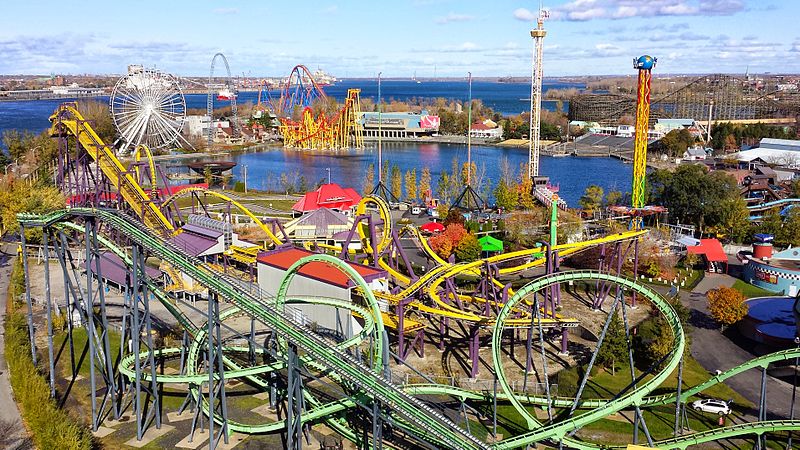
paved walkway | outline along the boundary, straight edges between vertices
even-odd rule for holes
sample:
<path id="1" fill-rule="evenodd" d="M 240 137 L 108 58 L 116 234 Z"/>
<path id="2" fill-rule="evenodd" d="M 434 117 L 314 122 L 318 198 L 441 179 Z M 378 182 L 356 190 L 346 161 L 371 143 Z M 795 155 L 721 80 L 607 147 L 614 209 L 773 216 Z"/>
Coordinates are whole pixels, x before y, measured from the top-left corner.
<path id="1" fill-rule="evenodd" d="M 737 280 L 729 275 L 719 274 L 707 274 L 691 293 L 682 292 L 681 300 L 690 310 L 690 318 L 692 338 L 691 355 L 707 370 L 713 374 L 717 370 L 726 370 L 754 358 L 754 354 L 750 352 L 753 344 L 738 336 L 738 332 L 721 333 L 719 327 L 710 316 L 705 295 L 708 290 L 723 286 L 730 287 Z M 775 378 L 767 376 L 767 402 L 768 418 L 788 418 L 791 403 L 792 389 L 790 384 Z M 752 369 L 728 379 L 725 383 L 754 404 L 756 408 L 745 412 L 749 420 L 756 420 L 758 403 L 760 399 L 761 373 L 759 369 Z M 796 415 L 799 410 L 796 405 Z"/>
<path id="2" fill-rule="evenodd" d="M 4 326 L 10 275 L 14 259 L 15 244 L 0 244 L 0 406 L 0 430 L 3 434 L 12 432 L 12 435 L 0 436 L 0 444 L 8 448 L 27 447 L 24 433 L 19 432 L 23 429 L 19 411 L 13 398 L 9 378 L 8 369 L 4 355 L 4 336 L 5 330 Z"/>

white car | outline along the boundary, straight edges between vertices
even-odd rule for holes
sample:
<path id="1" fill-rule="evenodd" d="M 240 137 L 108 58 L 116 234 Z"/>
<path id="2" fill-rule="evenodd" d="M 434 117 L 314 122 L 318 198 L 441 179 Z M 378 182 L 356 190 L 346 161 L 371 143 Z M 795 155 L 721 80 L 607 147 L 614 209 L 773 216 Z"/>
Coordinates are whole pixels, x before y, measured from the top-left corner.
<path id="1" fill-rule="evenodd" d="M 413 215 L 417 215 L 421 214 L 422 211 L 420 207 L 419 206 L 415 206 L 413 207 L 411 212 Z"/>
<path id="2" fill-rule="evenodd" d="M 699 411 L 716 414 L 721 416 L 723 415 L 727 415 L 731 413 L 731 409 L 728 402 L 716 399 L 703 399 L 692 402 L 691 406 L 694 410 Z"/>

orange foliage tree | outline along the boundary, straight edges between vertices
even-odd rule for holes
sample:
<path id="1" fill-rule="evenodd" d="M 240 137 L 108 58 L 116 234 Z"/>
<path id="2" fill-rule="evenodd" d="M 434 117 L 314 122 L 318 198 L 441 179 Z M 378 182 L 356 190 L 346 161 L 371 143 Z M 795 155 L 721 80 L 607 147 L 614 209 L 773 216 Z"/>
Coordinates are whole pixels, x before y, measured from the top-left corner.
<path id="1" fill-rule="evenodd" d="M 447 259 L 453 252 L 461 241 L 468 233 L 462 224 L 456 223 L 450 223 L 443 232 L 430 238 L 429 243 L 432 249 L 441 257 Z"/>
<path id="2" fill-rule="evenodd" d="M 748 306 L 745 302 L 745 297 L 741 292 L 735 289 L 726 287 L 722 287 L 708 291 L 707 295 L 709 310 L 714 320 L 724 326 L 728 326 L 737 322 L 746 316 L 748 312 Z"/>

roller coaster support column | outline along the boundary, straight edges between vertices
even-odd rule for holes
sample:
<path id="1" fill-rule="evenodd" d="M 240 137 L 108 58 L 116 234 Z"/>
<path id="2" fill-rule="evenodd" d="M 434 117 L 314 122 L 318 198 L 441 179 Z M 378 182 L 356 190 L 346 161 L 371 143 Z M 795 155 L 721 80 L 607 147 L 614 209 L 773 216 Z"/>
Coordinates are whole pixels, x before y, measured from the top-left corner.
<path id="1" fill-rule="evenodd" d="M 20 244 L 26 290 L 25 291 L 25 297 L 27 308 L 27 321 L 29 333 L 31 348 L 33 365 L 37 365 L 36 347 L 34 335 L 35 331 L 33 323 L 32 302 L 30 288 L 31 284 L 31 280 L 29 272 L 26 241 L 25 234 L 25 227 L 21 223 L 20 228 Z"/>
<path id="2" fill-rule="evenodd" d="M 299 450 L 302 448 L 303 426 L 301 418 L 304 400 L 303 395 L 302 376 L 300 372 L 300 364 L 297 352 L 297 347 L 293 344 L 289 342 L 287 356 L 287 407 L 286 430 L 287 433 L 286 448 L 292 450 Z"/>
<path id="3" fill-rule="evenodd" d="M 208 301 L 207 326 L 207 356 L 209 381 L 208 386 L 209 442 L 209 450 L 214 450 L 222 438 L 227 445 L 229 440 L 227 407 L 223 359 L 223 354 L 219 313 L 219 299 L 217 293 L 210 293 Z M 222 425 L 216 437 L 214 431 L 215 419 L 217 414 Z"/>
<path id="4" fill-rule="evenodd" d="M 101 268 L 101 256 L 97 236 L 97 229 L 98 225 L 94 219 L 86 218 L 85 231 L 86 253 L 85 258 L 87 290 L 85 300 L 87 336 L 89 347 L 90 378 L 92 407 L 92 429 L 96 431 L 104 417 L 104 408 L 110 396 L 115 419 L 119 417 L 119 406 L 116 401 L 116 395 L 114 367 L 111 358 L 111 351 L 108 333 L 109 329 L 105 302 L 104 283 Z M 95 397 L 97 392 L 95 374 L 96 367 L 100 369 L 100 373 L 106 386 L 101 403 L 98 408 Z M 99 299 L 99 319 L 94 316 L 94 300 L 95 294 L 92 287 L 95 278 L 98 282 L 96 293 Z M 100 328 L 100 336 L 97 335 L 97 328 L 98 324 Z"/>
<path id="5" fill-rule="evenodd" d="M 67 338 L 69 342 L 70 362 L 71 375 L 74 381 L 77 374 L 73 336 L 73 313 L 79 310 L 74 303 L 76 296 L 70 294 L 73 290 L 71 279 L 69 278 L 65 255 L 67 251 L 66 237 L 61 230 L 58 234 L 58 239 L 54 239 L 54 246 L 57 257 L 62 270 L 62 274 L 64 282 L 64 288 L 65 308 L 67 331 Z"/>
<path id="6" fill-rule="evenodd" d="M 141 248 L 137 245 L 132 245 L 132 254 L 131 301 L 130 315 L 132 352 L 137 356 L 134 360 L 135 375 L 134 380 L 135 385 L 134 400 L 137 423 L 137 440 L 141 440 L 143 435 L 150 423 L 150 419 L 154 419 L 156 428 L 161 428 L 161 412 L 160 397 L 158 389 L 155 358 L 152 340 L 152 324 L 149 305 L 149 293 L 144 282 L 145 273 L 145 256 Z M 145 347 L 147 355 L 143 364 L 140 356 L 142 343 Z M 150 381 L 149 386 L 142 379 L 142 374 L 149 371 Z M 150 397 L 153 401 L 152 408 L 148 408 L 145 415 L 146 402 Z M 143 403 L 141 396 L 144 389 L 145 398 Z"/>
<path id="7" fill-rule="evenodd" d="M 49 263 L 50 248 L 48 236 L 50 231 L 48 227 L 43 227 L 42 243 L 44 254 L 44 271 L 46 312 L 47 324 L 48 352 L 50 396 L 55 399 L 55 373 L 54 362 L 53 339 L 52 307 L 51 298 Z"/>
<path id="8" fill-rule="evenodd" d="M 761 372 L 761 380 L 760 395 L 759 408 L 758 421 L 766 421 L 766 405 L 767 399 L 766 397 L 767 393 L 766 389 L 767 373 L 767 366 L 763 366 Z M 758 434 L 756 442 L 756 449 L 765 449 L 766 445 L 765 438 L 763 434 Z"/>

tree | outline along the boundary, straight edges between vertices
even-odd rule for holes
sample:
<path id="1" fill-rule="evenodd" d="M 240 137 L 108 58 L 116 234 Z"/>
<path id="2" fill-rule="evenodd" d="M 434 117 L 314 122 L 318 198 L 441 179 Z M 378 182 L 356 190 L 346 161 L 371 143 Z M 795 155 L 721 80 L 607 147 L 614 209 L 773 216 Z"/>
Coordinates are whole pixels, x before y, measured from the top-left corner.
<path id="1" fill-rule="evenodd" d="M 411 171 L 406 171 L 405 178 L 405 182 L 406 196 L 408 200 L 412 201 L 416 201 L 419 197 L 418 188 L 416 178 L 416 169 L 412 169 Z"/>
<path id="2" fill-rule="evenodd" d="M 673 157 L 682 157 L 687 148 L 694 144 L 695 139 L 687 129 L 683 128 L 670 131 L 659 141 L 659 146 L 661 150 Z"/>
<path id="3" fill-rule="evenodd" d="M 721 287 L 707 292 L 708 307 L 712 317 L 716 321 L 723 326 L 729 326 L 737 322 L 746 316 L 748 312 L 748 306 L 745 302 L 745 297 L 741 292 L 735 289 L 726 287 Z"/>
<path id="4" fill-rule="evenodd" d="M 5 185 L 0 187 L 0 234 L 17 232 L 19 228 L 16 215 L 21 212 L 27 212 L 41 214 L 65 207 L 65 198 L 58 188 L 41 184 L 30 186 L 24 181 L 19 180 L 9 182 Z M 26 236 L 32 242 L 39 242 L 41 235 L 41 229 L 31 229 L 26 231 Z"/>
<path id="5" fill-rule="evenodd" d="M 742 242 L 747 235 L 750 228 L 749 213 L 745 201 L 738 195 L 734 196 L 729 196 L 721 200 L 716 229 L 722 233 L 729 239 L 736 242 Z M 800 229 L 798 229 L 797 239 L 800 244 Z"/>
<path id="6" fill-rule="evenodd" d="M 374 164 L 370 163 L 368 166 L 363 183 L 362 188 L 363 195 L 365 196 L 370 194 L 375 186 L 374 176 L 375 170 Z"/>
<path id="7" fill-rule="evenodd" d="M 607 368 L 612 368 L 612 375 L 615 375 L 616 365 L 619 361 L 624 361 L 628 353 L 628 346 L 623 324 L 615 310 L 612 318 L 601 346 L 597 355 L 597 362 Z"/>
<path id="8" fill-rule="evenodd" d="M 502 178 L 498 183 L 493 192 L 496 203 L 498 207 L 508 210 L 514 209 L 517 205 L 518 192 L 514 186 L 509 186 Z"/>
<path id="9" fill-rule="evenodd" d="M 394 197 L 399 201 L 402 197 L 403 191 L 402 180 L 403 182 L 402 175 L 400 168 L 396 165 L 393 165 L 391 171 L 391 192 Z"/>
<path id="10" fill-rule="evenodd" d="M 383 162 L 383 166 L 381 168 L 381 175 L 380 179 L 384 184 L 388 182 L 389 180 L 389 176 L 390 166 L 388 160 Z"/>
<path id="11" fill-rule="evenodd" d="M 481 256 L 482 247 L 476 236 L 470 233 L 463 237 L 456 247 L 455 252 L 457 261 L 462 262 L 467 262 L 476 260 Z"/>
<path id="12" fill-rule="evenodd" d="M 708 172 L 704 166 L 696 165 L 681 165 L 673 173 L 666 170 L 656 170 L 648 175 L 649 195 L 649 202 L 664 206 L 669 210 L 670 216 L 675 218 L 681 223 L 693 223 L 701 233 L 705 231 L 705 223 L 720 223 L 725 212 L 725 208 L 731 205 L 732 199 L 739 196 L 736 180 L 728 174 L 720 171 Z"/>
<path id="13" fill-rule="evenodd" d="M 422 170 L 419 183 L 419 194 L 422 199 L 426 199 L 427 197 L 432 196 L 431 183 L 431 175 L 430 170 L 426 165 Z"/>
<path id="14" fill-rule="evenodd" d="M 588 211 L 593 212 L 601 207 L 604 194 L 602 187 L 595 185 L 591 185 L 586 188 L 584 195 L 579 199 L 579 204 L 581 208 Z"/>
<path id="15" fill-rule="evenodd" d="M 16 129 L 8 129 L 3 132 L 2 137 L 3 145 L 8 149 L 8 153 L 11 159 L 16 159 L 24 156 L 29 148 L 29 144 L 33 137 L 32 133 L 25 131 L 20 131 Z"/>
<path id="16" fill-rule="evenodd" d="M 440 174 L 437 184 L 437 197 L 439 198 L 440 204 L 450 205 L 452 198 L 451 199 L 452 185 L 452 181 L 450 176 L 447 172 L 443 170 Z"/>
<path id="17" fill-rule="evenodd" d="M 622 204 L 622 200 L 623 196 L 622 192 L 618 190 L 613 190 L 608 192 L 605 202 L 607 206 L 617 206 Z"/>
<path id="18" fill-rule="evenodd" d="M 520 170 L 518 178 L 517 193 L 518 205 L 523 209 L 532 209 L 535 205 L 533 194 L 533 180 L 528 176 L 529 170 L 527 162 L 520 165 Z"/>

